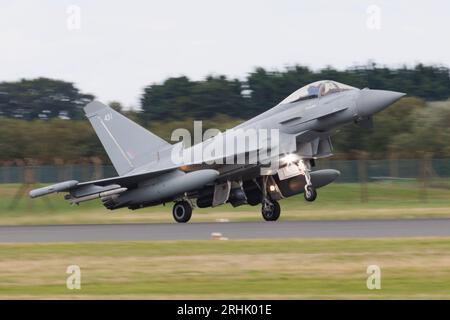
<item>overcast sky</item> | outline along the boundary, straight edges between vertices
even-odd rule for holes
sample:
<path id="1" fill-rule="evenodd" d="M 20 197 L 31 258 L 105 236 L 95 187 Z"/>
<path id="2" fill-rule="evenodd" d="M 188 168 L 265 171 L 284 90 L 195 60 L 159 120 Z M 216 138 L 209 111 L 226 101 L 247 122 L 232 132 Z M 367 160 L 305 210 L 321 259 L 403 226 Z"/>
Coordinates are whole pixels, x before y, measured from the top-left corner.
<path id="1" fill-rule="evenodd" d="M 343 68 L 373 60 L 391 66 L 420 62 L 450 65 L 450 0 L 408 1 L 373 1 L 355 0 L 339 1 L 261 0 L 118 1 L 94 0 L 33 0 L 0 0 L 0 81 L 43 76 L 75 82 L 82 91 L 91 93 L 104 102 L 119 100 L 127 106 L 137 106 L 143 87 L 166 78 L 183 74 L 195 79 L 202 79 L 208 74 L 220 74 L 242 78 L 256 66 L 279 68 L 298 63 L 317 69 L 328 65 Z"/>

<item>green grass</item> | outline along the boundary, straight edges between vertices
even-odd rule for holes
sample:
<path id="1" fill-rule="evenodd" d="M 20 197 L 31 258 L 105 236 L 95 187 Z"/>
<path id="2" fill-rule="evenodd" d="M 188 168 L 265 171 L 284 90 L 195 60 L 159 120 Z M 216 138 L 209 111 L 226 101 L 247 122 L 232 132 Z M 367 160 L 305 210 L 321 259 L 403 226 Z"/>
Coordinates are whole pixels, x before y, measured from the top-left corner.
<path id="1" fill-rule="evenodd" d="M 367 202 L 361 202 L 361 184 L 332 184 L 318 190 L 319 194 L 317 200 L 312 203 L 305 202 L 302 195 L 295 196 L 281 201 L 283 220 L 361 219 L 400 218 L 435 218 L 450 217 L 450 188 L 447 181 L 442 181 L 434 187 L 426 188 L 426 195 L 418 183 L 406 182 L 380 182 L 367 184 Z M 165 207 L 160 206 L 133 211 L 126 209 L 110 211 L 102 207 L 99 200 L 83 203 L 78 206 L 70 206 L 68 202 L 64 201 L 61 194 L 45 198 L 29 199 L 25 195 L 18 201 L 16 206 L 11 206 L 14 197 L 18 190 L 19 185 L 1 185 L 0 190 L 0 225 L 35 224 L 107 223 L 168 222 L 172 222 L 171 211 L 171 204 Z M 221 218 L 225 218 L 234 221 L 260 220 L 260 207 L 242 206 L 234 209 L 229 204 L 215 208 L 203 209 L 195 209 L 192 221 L 214 221 Z"/>
<path id="2" fill-rule="evenodd" d="M 446 238 L 411 239 L 317 240 L 276 240 L 140 242 L 65 244 L 0 244 L 0 298 L 162 298 L 166 299 L 185 298 L 237 298 L 252 299 L 263 298 L 288 299 L 293 298 L 386 299 L 450 299 L 450 239 Z M 67 265 L 78 264 L 82 271 L 81 290 L 68 290 L 65 285 Z M 366 268 L 373 263 L 381 267 L 381 290 L 368 290 L 366 286 Z"/>

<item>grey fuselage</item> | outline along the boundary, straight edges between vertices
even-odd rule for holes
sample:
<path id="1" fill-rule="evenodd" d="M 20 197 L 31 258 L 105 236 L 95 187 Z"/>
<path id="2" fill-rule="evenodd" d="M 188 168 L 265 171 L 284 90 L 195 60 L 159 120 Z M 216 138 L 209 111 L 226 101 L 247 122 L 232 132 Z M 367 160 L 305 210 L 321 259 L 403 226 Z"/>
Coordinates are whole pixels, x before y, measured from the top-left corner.
<path id="1" fill-rule="evenodd" d="M 364 89 L 355 89 L 334 93 L 324 97 L 320 97 L 291 103 L 280 104 L 257 116 L 237 126 L 231 130 L 246 129 L 258 130 L 263 129 L 268 130 L 275 129 L 280 131 L 279 144 L 279 154 L 294 153 L 305 159 L 311 159 L 330 156 L 332 151 L 330 136 L 336 128 L 349 123 L 370 120 L 373 114 L 382 110 L 401 97 L 403 94 L 387 91 Z M 181 164 L 193 172 L 212 169 L 218 172 L 217 177 L 211 177 L 215 182 L 236 181 L 246 181 L 260 177 L 260 164 L 214 162 L 210 164 L 192 159 Z M 156 161 L 140 170 L 158 169 L 158 165 L 166 169 L 168 165 L 179 166 L 181 165 L 173 163 L 170 157 L 173 148 L 179 147 L 185 151 L 194 153 L 203 151 L 206 147 L 217 144 L 226 145 L 227 135 L 219 135 L 186 149 L 181 148 L 182 142 L 175 144 Z M 146 205 L 154 205 L 171 199 L 170 197 L 164 198 L 154 189 L 142 184 L 142 188 L 121 197 L 130 199 L 132 204 L 141 205 L 142 199 L 146 199 Z M 184 176 L 180 176 L 178 181 L 194 185 L 194 180 L 188 173 Z M 330 182 L 336 178 L 335 173 L 328 172 Z M 227 150 L 228 155 L 238 154 L 237 150 Z M 214 160 L 223 160 L 222 155 Z M 154 197 L 149 197 L 150 193 Z"/>
<path id="2" fill-rule="evenodd" d="M 296 153 L 303 158 L 312 158 L 330 156 L 332 147 L 329 139 L 335 129 L 345 124 L 371 121 L 372 115 L 382 110 L 405 94 L 389 91 L 362 89 L 353 89 L 335 93 L 322 97 L 314 98 L 291 103 L 280 104 L 257 116 L 231 129 L 239 134 L 239 130 L 254 130 L 259 135 L 261 131 L 279 130 L 278 152 L 277 156 L 288 153 Z M 229 137 L 224 133 L 183 150 L 181 143 L 174 144 L 171 149 L 164 152 L 158 160 L 140 169 L 145 171 L 152 167 L 154 168 L 181 165 L 173 163 L 171 156 L 174 148 L 179 148 L 186 152 L 193 154 L 204 152 L 206 148 L 212 144 L 225 146 L 228 140 L 235 138 L 234 136 Z M 220 156 L 202 160 L 219 160 L 225 157 L 234 155 L 243 152 L 236 147 L 231 150 L 226 150 Z M 198 161 L 190 159 L 181 164 L 186 166 L 199 165 L 205 168 L 205 161 Z M 302 148 L 316 141 L 310 152 L 303 153 Z M 321 141 L 326 144 L 323 149 L 320 145 Z M 253 151 L 247 147 L 246 152 Z M 228 165 L 229 169 L 234 167 Z"/>

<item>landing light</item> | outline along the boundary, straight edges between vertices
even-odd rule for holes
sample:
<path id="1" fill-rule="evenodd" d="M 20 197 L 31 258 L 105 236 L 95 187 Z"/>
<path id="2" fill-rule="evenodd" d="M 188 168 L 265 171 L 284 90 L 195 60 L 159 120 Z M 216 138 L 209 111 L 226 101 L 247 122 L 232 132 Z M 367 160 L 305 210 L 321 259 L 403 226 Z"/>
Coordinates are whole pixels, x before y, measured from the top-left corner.
<path id="1" fill-rule="evenodd" d="M 298 161 L 298 156 L 295 154 L 289 154 L 285 155 L 282 159 L 284 163 L 290 164 L 296 161 L 297 159 Z"/>
<path id="2" fill-rule="evenodd" d="M 276 188 L 274 185 L 270 185 L 269 188 L 270 191 L 273 192 L 277 189 Z"/>

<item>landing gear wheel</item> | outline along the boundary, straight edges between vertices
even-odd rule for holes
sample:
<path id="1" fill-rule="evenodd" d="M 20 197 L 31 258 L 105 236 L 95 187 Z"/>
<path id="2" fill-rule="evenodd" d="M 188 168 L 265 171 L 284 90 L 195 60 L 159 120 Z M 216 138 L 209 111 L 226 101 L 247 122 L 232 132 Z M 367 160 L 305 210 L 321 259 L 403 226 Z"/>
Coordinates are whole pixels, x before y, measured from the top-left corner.
<path id="1" fill-rule="evenodd" d="M 173 214 L 174 219 L 179 223 L 185 223 L 189 221 L 192 215 L 192 207 L 189 202 L 185 201 L 179 201 L 174 204 L 172 212 Z"/>
<path id="2" fill-rule="evenodd" d="M 317 192 L 315 188 L 312 186 L 307 186 L 305 189 L 304 196 L 305 200 L 311 202 L 315 200 L 317 196 Z"/>
<path id="3" fill-rule="evenodd" d="M 280 217 L 280 213 L 281 211 L 279 203 L 276 201 L 269 201 L 267 199 L 265 203 L 263 202 L 262 210 L 261 210 L 264 220 L 269 221 L 275 221 Z"/>

